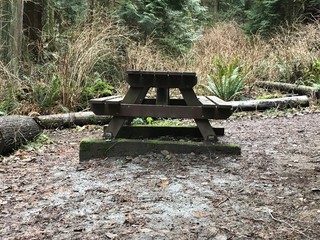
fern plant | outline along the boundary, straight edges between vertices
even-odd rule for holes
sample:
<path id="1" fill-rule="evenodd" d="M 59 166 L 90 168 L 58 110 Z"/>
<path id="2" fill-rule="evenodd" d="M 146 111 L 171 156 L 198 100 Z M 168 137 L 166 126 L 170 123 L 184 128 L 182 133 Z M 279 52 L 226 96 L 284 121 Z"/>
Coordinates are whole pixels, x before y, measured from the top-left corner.
<path id="1" fill-rule="evenodd" d="M 214 61 L 215 69 L 208 77 L 208 84 L 207 89 L 213 94 L 223 100 L 228 101 L 233 100 L 240 95 L 244 88 L 244 77 L 245 75 L 243 70 L 243 66 L 239 64 L 239 59 L 233 59 L 229 64 L 220 57 L 216 57 Z"/>

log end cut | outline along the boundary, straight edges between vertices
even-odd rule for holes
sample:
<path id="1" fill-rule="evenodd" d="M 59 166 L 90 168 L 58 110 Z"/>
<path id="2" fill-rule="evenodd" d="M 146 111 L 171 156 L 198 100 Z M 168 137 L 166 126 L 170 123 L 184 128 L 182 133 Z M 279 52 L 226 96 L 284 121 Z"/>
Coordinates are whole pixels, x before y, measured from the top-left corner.
<path id="1" fill-rule="evenodd" d="M 13 115 L 11 116 L 6 116 L 0 117 L 0 156 L 11 152 L 27 142 L 33 140 L 41 134 L 42 130 L 41 128 L 32 117 L 24 116 Z"/>

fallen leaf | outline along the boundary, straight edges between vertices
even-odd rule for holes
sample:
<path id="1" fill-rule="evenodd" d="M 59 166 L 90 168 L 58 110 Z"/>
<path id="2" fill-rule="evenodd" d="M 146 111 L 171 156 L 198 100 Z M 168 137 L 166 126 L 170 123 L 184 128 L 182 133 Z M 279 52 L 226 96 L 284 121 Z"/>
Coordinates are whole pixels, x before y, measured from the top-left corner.
<path id="1" fill-rule="evenodd" d="M 126 216 L 126 218 L 125 222 L 130 223 L 130 224 L 134 223 L 134 218 L 132 214 L 130 213 L 129 212 Z"/>
<path id="2" fill-rule="evenodd" d="M 169 179 L 165 178 L 161 179 L 161 187 L 163 188 L 167 188 L 169 184 Z"/>

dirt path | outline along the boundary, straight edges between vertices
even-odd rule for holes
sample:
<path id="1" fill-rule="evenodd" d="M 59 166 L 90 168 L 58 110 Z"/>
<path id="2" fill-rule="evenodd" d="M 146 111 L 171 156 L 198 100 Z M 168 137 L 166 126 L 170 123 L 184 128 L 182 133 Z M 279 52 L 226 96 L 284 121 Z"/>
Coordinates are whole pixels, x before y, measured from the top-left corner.
<path id="1" fill-rule="evenodd" d="M 232 120 L 226 123 L 226 135 L 221 141 L 240 144 L 242 151 L 242 156 L 227 156 L 184 154 L 151 154 L 135 157 L 127 156 L 82 164 L 78 164 L 78 148 L 80 139 L 90 136 L 101 136 L 101 129 L 89 128 L 46 132 L 54 142 L 37 149 L 31 148 L 19 151 L 15 155 L 2 159 L 0 166 L 0 239 L 214 239 L 218 240 L 235 239 L 320 239 L 320 129 L 319 125 L 320 113 L 289 117 Z"/>

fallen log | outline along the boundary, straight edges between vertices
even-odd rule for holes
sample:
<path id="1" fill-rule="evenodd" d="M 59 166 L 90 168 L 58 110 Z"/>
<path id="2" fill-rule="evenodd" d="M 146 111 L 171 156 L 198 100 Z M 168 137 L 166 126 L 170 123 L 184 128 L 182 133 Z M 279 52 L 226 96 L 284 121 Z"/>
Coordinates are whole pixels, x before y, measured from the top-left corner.
<path id="1" fill-rule="evenodd" d="M 34 117 L 34 118 L 41 127 L 46 129 L 62 127 L 67 127 L 89 125 L 87 124 L 103 125 L 107 124 L 110 122 L 111 118 L 110 116 L 96 115 L 93 112 L 89 111 L 87 112 L 80 112 L 74 113 L 58 114 L 50 115 L 38 116 Z"/>
<path id="2" fill-rule="evenodd" d="M 24 116 L 13 115 L 11 116 L 4 116 L 0 117 L 0 155 L 6 154 L 16 149 L 20 146 L 24 144 L 28 141 L 31 141 L 41 134 L 42 130 L 41 128 L 32 117 Z"/>
<path id="3" fill-rule="evenodd" d="M 304 96 L 285 97 L 281 98 L 267 99 L 259 100 L 237 101 L 231 101 L 229 102 L 236 111 L 249 111 L 264 110 L 272 108 L 282 109 L 300 107 L 304 107 L 309 106 L 309 101 L 308 97 L 304 95 Z"/>
<path id="4" fill-rule="evenodd" d="M 256 84 L 259 87 L 270 89 L 272 89 L 289 92 L 290 93 L 294 93 L 302 95 L 307 95 L 313 98 L 320 98 L 320 89 L 318 88 L 308 86 L 291 84 L 287 83 L 276 82 L 268 81 L 257 81 Z"/>

